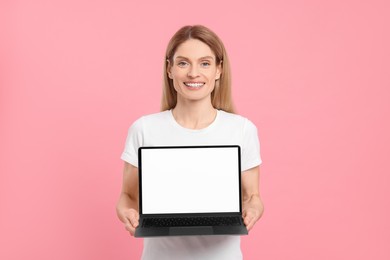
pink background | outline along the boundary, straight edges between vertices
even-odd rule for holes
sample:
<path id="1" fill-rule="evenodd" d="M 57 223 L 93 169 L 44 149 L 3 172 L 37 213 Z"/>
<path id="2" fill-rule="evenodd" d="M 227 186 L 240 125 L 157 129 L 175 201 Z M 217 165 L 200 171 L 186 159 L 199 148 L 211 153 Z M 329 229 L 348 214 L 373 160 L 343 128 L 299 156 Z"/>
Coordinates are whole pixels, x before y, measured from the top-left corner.
<path id="1" fill-rule="evenodd" d="M 141 253 L 142 241 L 129 236 L 115 215 L 115 204 L 120 193 L 123 163 L 120 158 L 129 125 L 139 116 L 159 111 L 164 51 L 169 39 L 176 30 L 186 24 L 203 24 L 211 28 L 223 39 L 231 58 L 235 101 L 239 113 L 251 119 L 258 127 L 261 140 L 263 162 L 260 188 L 265 205 L 265 213 L 249 236 L 242 238 L 242 247 L 246 259 L 381 259 L 390 259 L 390 188 L 390 134 L 390 76 L 389 2 L 385 0 L 343 1 L 242 1 L 238 4 L 230 4 L 226 1 L 101 1 L 74 0 L 52 1 L 2 0 L 0 6 L 0 259 L 138 259 Z"/>

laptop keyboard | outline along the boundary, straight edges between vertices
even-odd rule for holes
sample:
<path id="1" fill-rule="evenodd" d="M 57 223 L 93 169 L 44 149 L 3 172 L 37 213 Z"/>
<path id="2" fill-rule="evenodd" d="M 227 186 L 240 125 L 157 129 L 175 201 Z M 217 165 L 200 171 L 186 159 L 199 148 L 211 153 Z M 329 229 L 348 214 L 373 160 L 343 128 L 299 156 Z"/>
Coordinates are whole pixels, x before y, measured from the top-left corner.
<path id="1" fill-rule="evenodd" d="M 240 218 L 237 216 L 231 216 L 227 217 L 179 217 L 171 218 L 173 217 L 165 218 L 160 217 L 156 218 L 150 218 L 144 219 L 142 226 L 147 228 L 148 227 L 170 227 L 193 226 L 229 226 L 240 225 Z"/>

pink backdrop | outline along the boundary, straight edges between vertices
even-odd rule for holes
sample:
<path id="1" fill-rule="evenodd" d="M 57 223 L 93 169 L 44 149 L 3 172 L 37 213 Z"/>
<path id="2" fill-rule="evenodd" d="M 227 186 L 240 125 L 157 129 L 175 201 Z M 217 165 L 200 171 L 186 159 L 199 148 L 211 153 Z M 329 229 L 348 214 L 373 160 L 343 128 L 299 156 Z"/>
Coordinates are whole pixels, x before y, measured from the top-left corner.
<path id="1" fill-rule="evenodd" d="M 82 0 L 52 1 L 2 0 L 0 7 L 0 259 L 75 259 L 136 259 L 141 255 L 142 241 L 130 237 L 116 217 L 115 206 L 120 190 L 123 164 L 120 157 L 129 125 L 141 115 L 158 111 L 161 91 L 162 68 L 165 48 L 170 37 L 179 27 L 189 24 L 203 24 L 214 30 L 224 41 L 230 55 L 233 70 L 234 96 L 239 113 L 251 119 L 258 127 L 261 140 L 263 162 L 260 188 L 265 204 L 265 214 L 248 237 L 241 239 L 245 259 L 299 260 L 352 259 L 390 259 L 389 243 L 390 239 L 390 168 L 388 159 L 390 152 L 390 76 L 389 2 L 385 0 L 341 1 L 245 1 L 238 5 L 222 1 L 92 1 Z"/>

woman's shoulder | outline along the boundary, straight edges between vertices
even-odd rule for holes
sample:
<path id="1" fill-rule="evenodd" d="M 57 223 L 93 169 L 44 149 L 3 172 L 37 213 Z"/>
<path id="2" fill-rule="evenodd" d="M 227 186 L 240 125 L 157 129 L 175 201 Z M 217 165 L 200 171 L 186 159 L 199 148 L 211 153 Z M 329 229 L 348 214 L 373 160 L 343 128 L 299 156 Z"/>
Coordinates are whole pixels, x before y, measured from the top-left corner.
<path id="1" fill-rule="evenodd" d="M 144 115 L 141 117 L 139 118 L 146 121 L 153 121 L 155 120 L 166 119 L 170 114 L 171 113 L 170 110 L 166 110 L 164 111 L 158 112 Z"/>
<path id="2" fill-rule="evenodd" d="M 225 110 L 220 110 L 220 113 L 222 120 L 226 121 L 230 121 L 236 123 L 243 123 L 252 122 L 249 119 L 241 115 L 224 111 Z"/>
<path id="3" fill-rule="evenodd" d="M 225 127 L 234 128 L 238 128 L 243 130 L 244 132 L 249 131 L 257 131 L 257 127 L 256 126 L 251 120 L 244 116 L 237 114 L 231 113 L 221 110 L 220 111 L 222 125 L 223 123 Z"/>
<path id="4" fill-rule="evenodd" d="M 132 125 L 136 127 L 140 127 L 145 124 L 157 124 L 165 120 L 169 117 L 170 111 L 171 110 L 166 110 L 164 111 L 158 112 L 144 115 L 135 120 Z"/>

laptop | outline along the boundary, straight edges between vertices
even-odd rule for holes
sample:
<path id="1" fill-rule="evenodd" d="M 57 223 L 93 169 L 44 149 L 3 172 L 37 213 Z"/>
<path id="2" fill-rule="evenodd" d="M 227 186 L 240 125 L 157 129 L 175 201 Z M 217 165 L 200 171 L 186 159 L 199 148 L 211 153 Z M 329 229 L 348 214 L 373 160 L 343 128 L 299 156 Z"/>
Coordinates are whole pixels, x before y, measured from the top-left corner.
<path id="1" fill-rule="evenodd" d="M 241 177 L 240 147 L 236 145 L 219 145 L 215 146 L 168 146 L 140 147 L 138 151 L 139 169 L 139 206 L 140 220 L 135 232 L 135 237 L 179 236 L 202 235 L 247 235 L 248 231 L 243 223 L 241 204 Z"/>

